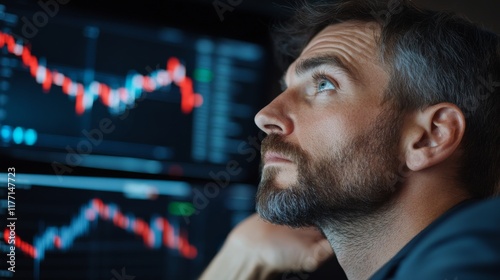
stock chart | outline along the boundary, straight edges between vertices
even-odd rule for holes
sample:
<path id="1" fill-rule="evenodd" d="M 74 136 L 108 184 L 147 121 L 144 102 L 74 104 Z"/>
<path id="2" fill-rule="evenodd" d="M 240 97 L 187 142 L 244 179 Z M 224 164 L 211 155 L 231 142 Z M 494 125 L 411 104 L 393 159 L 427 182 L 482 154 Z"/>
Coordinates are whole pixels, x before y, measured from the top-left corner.
<path id="1" fill-rule="evenodd" d="M 266 88 L 268 51 L 262 45 L 200 30 L 185 30 L 177 26 L 129 21 L 95 15 L 63 6 L 44 8 L 49 2 L 21 1 L 0 5 L 0 154 L 5 170 L 0 170 L 0 214 L 11 226 L 2 227 L 1 254 L 15 259 L 14 265 L 3 262 L 0 271 L 1 279 L 120 279 L 126 276 L 144 279 L 196 279 L 223 242 L 231 228 L 253 212 L 259 156 L 253 117 L 261 107 Z"/>

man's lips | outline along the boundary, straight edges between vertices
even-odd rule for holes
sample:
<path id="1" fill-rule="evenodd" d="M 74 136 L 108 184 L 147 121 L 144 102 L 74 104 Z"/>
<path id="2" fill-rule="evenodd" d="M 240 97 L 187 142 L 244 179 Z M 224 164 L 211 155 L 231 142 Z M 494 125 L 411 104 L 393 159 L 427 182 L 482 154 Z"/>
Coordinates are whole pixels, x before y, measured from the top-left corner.
<path id="1" fill-rule="evenodd" d="M 264 162 L 265 164 L 272 163 L 291 163 L 292 161 L 287 157 L 282 154 L 275 152 L 266 152 L 264 156 Z"/>

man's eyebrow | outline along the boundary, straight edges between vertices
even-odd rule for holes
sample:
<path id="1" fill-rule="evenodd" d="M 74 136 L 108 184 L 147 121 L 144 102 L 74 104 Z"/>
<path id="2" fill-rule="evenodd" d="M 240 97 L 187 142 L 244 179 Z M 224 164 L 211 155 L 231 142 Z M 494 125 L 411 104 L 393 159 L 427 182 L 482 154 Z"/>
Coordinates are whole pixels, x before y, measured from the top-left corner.
<path id="1" fill-rule="evenodd" d="M 324 55 L 316 56 L 299 61 L 296 66 L 295 71 L 297 76 L 303 75 L 304 73 L 318 67 L 325 65 L 331 66 L 340 69 L 345 74 L 352 80 L 357 80 L 356 71 L 344 63 L 337 55 L 329 54 Z"/>

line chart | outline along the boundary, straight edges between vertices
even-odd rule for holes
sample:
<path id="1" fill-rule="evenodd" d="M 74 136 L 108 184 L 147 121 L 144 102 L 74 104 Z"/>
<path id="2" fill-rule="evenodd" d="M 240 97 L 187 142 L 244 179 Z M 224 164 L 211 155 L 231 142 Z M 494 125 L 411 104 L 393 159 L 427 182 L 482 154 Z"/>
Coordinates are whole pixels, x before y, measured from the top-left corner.
<path id="1" fill-rule="evenodd" d="M 16 247 L 30 257 L 38 261 L 43 261 L 47 251 L 64 251 L 70 249 L 78 237 L 86 235 L 91 231 L 92 225 L 98 221 L 98 218 L 110 222 L 115 226 L 138 236 L 141 238 L 147 248 L 152 249 L 157 249 L 164 247 L 178 251 L 181 256 L 187 259 L 192 259 L 196 258 L 198 251 L 196 247 L 189 243 L 187 233 L 177 229 L 169 223 L 168 219 L 158 216 L 152 217 L 149 223 L 142 219 L 122 213 L 116 205 L 104 203 L 101 199 L 95 198 L 85 205 L 82 206 L 78 214 L 74 216 L 69 225 L 60 227 L 49 227 L 41 234 L 34 237 L 33 244 L 28 243 L 16 234 L 15 243 Z M 4 229 L 4 239 L 7 243 L 9 239 L 9 229 Z"/>
<path id="2" fill-rule="evenodd" d="M 76 81 L 62 73 L 50 69 L 38 62 L 41 60 L 36 56 L 32 54 L 30 46 L 17 43 L 15 39 L 12 35 L 0 31 L 0 49 L 6 47 L 7 52 L 20 58 L 24 66 L 28 68 L 31 75 L 41 86 L 44 92 L 48 93 L 53 86 L 58 86 L 62 88 L 62 92 L 67 95 L 75 98 L 75 112 L 79 115 L 84 114 L 87 110 L 91 109 L 95 101 L 99 99 L 105 106 L 119 110 L 124 107 L 133 105 L 137 99 L 141 97 L 144 92 L 152 92 L 160 88 L 175 84 L 180 88 L 181 102 L 180 106 L 183 114 L 190 114 L 195 107 L 199 107 L 203 104 L 203 100 L 202 96 L 194 91 L 193 81 L 190 77 L 186 76 L 186 69 L 177 57 L 172 57 L 167 60 L 166 68 L 153 71 L 148 75 L 139 74 L 134 71 L 130 71 L 121 87 L 113 88 L 103 82 L 93 81 L 86 85 Z"/>

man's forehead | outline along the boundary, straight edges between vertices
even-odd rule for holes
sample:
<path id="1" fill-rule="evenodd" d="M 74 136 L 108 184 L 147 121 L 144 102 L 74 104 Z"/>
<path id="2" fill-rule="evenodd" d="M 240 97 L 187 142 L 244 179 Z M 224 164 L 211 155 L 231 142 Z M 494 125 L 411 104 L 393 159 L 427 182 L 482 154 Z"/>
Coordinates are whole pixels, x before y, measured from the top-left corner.
<path id="1" fill-rule="evenodd" d="M 297 60 L 292 63 L 287 71 L 286 75 L 292 74 L 290 70 L 294 71 L 295 67 L 303 61 L 315 57 L 329 55 L 337 57 L 341 62 L 350 68 L 353 72 L 357 72 L 367 63 L 373 64 L 377 62 L 376 58 L 378 49 L 377 38 L 380 32 L 380 26 L 374 22 L 348 21 L 327 26 L 316 35 L 306 46 Z"/>
<path id="2" fill-rule="evenodd" d="M 374 53 L 378 47 L 376 38 L 380 35 L 380 26 L 375 22 L 347 21 L 330 25 L 329 25 L 324 28 L 317 34 L 313 38 L 302 51 L 301 56 L 318 47 L 323 47 L 323 44 L 338 42 L 340 44 L 346 44 L 361 53 L 365 50 L 369 50 L 370 53 Z"/>

